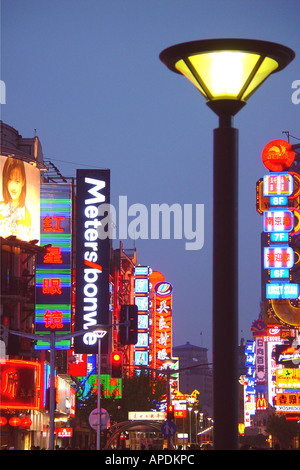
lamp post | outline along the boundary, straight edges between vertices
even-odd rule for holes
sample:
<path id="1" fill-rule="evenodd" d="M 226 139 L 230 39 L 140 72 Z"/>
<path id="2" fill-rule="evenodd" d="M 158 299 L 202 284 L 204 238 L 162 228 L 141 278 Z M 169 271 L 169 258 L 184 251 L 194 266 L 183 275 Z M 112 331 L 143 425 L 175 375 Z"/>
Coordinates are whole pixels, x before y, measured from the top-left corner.
<path id="1" fill-rule="evenodd" d="M 199 411 L 196 407 L 196 409 L 194 409 L 195 417 L 195 427 L 196 431 L 195 432 L 195 443 L 197 446 L 198 440 L 197 442 L 198 426 L 198 415 Z"/>
<path id="2" fill-rule="evenodd" d="M 270 42 L 244 39 L 211 39 L 185 43 L 172 46 L 161 52 L 160 59 L 172 71 L 183 75 L 191 81 L 206 99 L 208 107 L 216 113 L 219 119 L 219 127 L 214 130 L 213 205 L 213 382 L 214 404 L 214 448 L 233 450 L 238 448 L 238 367 L 237 358 L 238 336 L 238 157 L 238 130 L 232 127 L 233 117 L 246 103 L 248 99 L 269 75 L 282 69 L 296 56 L 292 50 L 284 46 Z"/>
<path id="3" fill-rule="evenodd" d="M 100 325 L 98 328 L 93 330 L 93 334 L 97 337 L 98 345 L 98 368 L 97 372 L 98 378 L 97 403 L 97 418 L 98 416 L 97 423 L 97 450 L 101 450 L 101 441 L 100 443 L 101 437 L 101 387 L 100 383 L 101 377 L 101 340 L 105 335 L 106 334 L 108 329 L 104 326 L 100 327 Z"/>

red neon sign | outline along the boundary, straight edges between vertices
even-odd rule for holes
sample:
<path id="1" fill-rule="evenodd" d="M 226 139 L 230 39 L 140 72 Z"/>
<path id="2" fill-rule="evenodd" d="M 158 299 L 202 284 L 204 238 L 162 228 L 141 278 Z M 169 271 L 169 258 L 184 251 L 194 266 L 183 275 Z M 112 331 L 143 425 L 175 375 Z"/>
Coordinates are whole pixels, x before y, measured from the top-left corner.
<path id="1" fill-rule="evenodd" d="M 266 168 L 272 171 L 280 172 L 285 170 L 291 166 L 295 158 L 295 154 L 292 148 L 291 144 L 283 140 L 273 140 L 267 144 L 264 148 L 262 152 L 262 160 Z"/>
<path id="2" fill-rule="evenodd" d="M 57 278 L 51 278 L 49 279 L 43 279 L 43 283 L 42 292 L 44 294 L 50 294 L 52 295 L 57 294 L 61 295 L 62 294 L 61 285 L 61 279 Z"/>
<path id="3" fill-rule="evenodd" d="M 0 361 L 0 368 L 1 372 L 0 383 L 0 408 L 15 409 L 34 409 L 36 410 L 40 408 L 41 380 L 41 367 L 39 363 L 12 359 L 13 360 Z"/>
<path id="4" fill-rule="evenodd" d="M 45 253 L 43 261 L 46 265 L 47 263 L 52 264 L 62 264 L 63 262 L 61 254 L 61 248 L 59 247 L 55 247 L 51 246 L 53 247 L 48 247 L 47 250 L 46 255 Z"/>
<path id="5" fill-rule="evenodd" d="M 63 312 L 61 311 L 56 310 L 51 312 L 50 310 L 46 310 L 46 311 L 43 318 L 44 318 L 45 326 L 46 328 L 55 329 L 59 329 L 63 328 L 63 321 L 62 323 L 63 317 Z"/>
<path id="6" fill-rule="evenodd" d="M 63 216 L 55 216 L 49 217 L 51 216 L 46 216 L 43 220 L 43 231 L 46 232 L 63 232 L 64 230 L 60 225 L 61 221 L 65 220 L 65 217 Z"/>
<path id="7" fill-rule="evenodd" d="M 172 358 L 172 289 L 170 283 L 159 283 L 155 286 L 155 326 L 154 349 L 156 367 L 161 366 L 164 360 Z M 161 285 L 162 289 L 158 290 L 156 287 Z M 168 289 L 163 291 L 163 288 Z"/>

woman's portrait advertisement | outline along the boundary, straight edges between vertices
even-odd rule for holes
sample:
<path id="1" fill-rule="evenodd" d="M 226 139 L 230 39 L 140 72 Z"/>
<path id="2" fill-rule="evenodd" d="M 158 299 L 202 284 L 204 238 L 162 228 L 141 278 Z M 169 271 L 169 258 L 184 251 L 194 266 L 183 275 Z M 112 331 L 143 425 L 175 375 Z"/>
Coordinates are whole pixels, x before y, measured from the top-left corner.
<path id="1" fill-rule="evenodd" d="M 30 164 L 15 158 L 0 156 L 0 236 L 5 237 L 13 235 L 22 240 L 27 241 L 35 239 L 40 240 L 40 173 L 38 169 Z"/>

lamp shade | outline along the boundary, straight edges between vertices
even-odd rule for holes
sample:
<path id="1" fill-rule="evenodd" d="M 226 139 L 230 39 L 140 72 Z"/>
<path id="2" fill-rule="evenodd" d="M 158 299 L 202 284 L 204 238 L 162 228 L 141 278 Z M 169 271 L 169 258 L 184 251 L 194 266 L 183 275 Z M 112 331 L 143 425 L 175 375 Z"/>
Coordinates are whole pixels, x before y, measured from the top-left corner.
<path id="1" fill-rule="evenodd" d="M 169 47 L 160 53 L 160 59 L 168 68 L 175 72 L 183 75 L 190 80 L 205 97 L 209 106 L 218 114 L 225 112 L 234 114 L 245 104 L 248 99 L 269 75 L 282 69 L 296 56 L 293 50 L 279 44 L 264 41 L 245 39 L 212 39 L 184 43 Z"/>

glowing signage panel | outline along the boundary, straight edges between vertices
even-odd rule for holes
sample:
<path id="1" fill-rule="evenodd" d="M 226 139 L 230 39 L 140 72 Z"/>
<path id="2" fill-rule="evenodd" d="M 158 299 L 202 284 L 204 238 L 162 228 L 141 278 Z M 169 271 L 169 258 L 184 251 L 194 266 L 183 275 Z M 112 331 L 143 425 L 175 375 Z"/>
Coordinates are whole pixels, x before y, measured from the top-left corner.
<path id="1" fill-rule="evenodd" d="M 135 304 L 138 308 L 137 331 L 138 331 L 137 342 L 134 346 L 134 365 L 140 365 L 149 366 L 149 350 L 150 344 L 149 319 L 150 297 L 150 287 L 149 276 L 151 273 L 151 269 L 146 266 L 136 266 L 134 272 L 134 298 Z"/>
<path id="2" fill-rule="evenodd" d="M 300 411 L 300 393 L 280 393 L 276 394 L 276 411 L 278 412 L 289 413 L 299 413 Z"/>
<path id="3" fill-rule="evenodd" d="M 266 298 L 269 299 L 297 299 L 299 295 L 299 286 L 298 284 L 286 283 L 270 283 L 266 285 Z"/>
<path id="4" fill-rule="evenodd" d="M 282 369 L 276 369 L 276 387 L 279 389 L 300 389 L 300 369 L 296 368 L 284 368 Z"/>
<path id="5" fill-rule="evenodd" d="M 71 287 L 72 283 L 71 274 L 71 232 L 72 210 L 72 189 L 71 184 L 64 184 L 46 183 L 41 185 L 40 213 L 41 217 L 41 246 L 49 245 L 45 254 L 38 254 L 36 272 L 36 294 L 35 333 L 47 334 L 54 330 L 58 332 L 68 334 L 71 330 Z M 56 344 L 56 349 L 68 349 L 70 345 L 70 340 L 62 340 Z M 34 349 L 49 349 L 49 344 L 38 341 Z"/>
<path id="6" fill-rule="evenodd" d="M 293 176 L 288 173 L 277 173 L 273 174 L 265 175 L 263 181 L 263 195 L 266 196 L 281 196 L 279 195 L 288 196 L 293 193 Z"/>
<path id="7" fill-rule="evenodd" d="M 41 396 L 41 365 L 36 362 L 18 360 L 10 359 L 12 360 L 0 361 L 1 380 L 0 399 L 0 408 L 37 410 L 40 408 Z"/>
<path id="8" fill-rule="evenodd" d="M 275 139 L 277 140 L 270 141 L 264 148 L 262 152 L 262 160 L 266 168 L 271 171 L 280 172 L 285 170 L 289 168 L 292 164 L 295 158 L 295 154 L 290 143 L 286 141 L 279 139 Z"/>
<path id="9" fill-rule="evenodd" d="M 271 210 L 263 212 L 263 224 L 264 232 L 292 232 L 294 225 L 294 216 L 292 212 L 288 210 Z"/>
<path id="10" fill-rule="evenodd" d="M 284 268 L 291 269 L 294 265 L 294 250 L 290 247 L 282 247 L 278 246 L 274 247 L 264 247 L 264 269 L 275 268 Z M 281 277 L 280 274 L 279 272 L 279 277 Z"/>
<path id="11" fill-rule="evenodd" d="M 85 330 L 98 324 L 105 325 L 109 324 L 109 303 L 110 299 L 109 284 L 109 272 L 110 242 L 109 233 L 105 231 L 104 219 L 107 223 L 107 208 L 110 203 L 110 170 L 85 169 L 77 171 L 76 216 L 76 288 L 75 331 Z M 74 340 L 74 349 L 76 354 L 97 354 L 97 336 L 90 331 L 81 336 L 76 336 Z M 103 353 L 107 352 L 108 344 L 108 334 L 102 340 Z"/>
<path id="12" fill-rule="evenodd" d="M 154 287 L 154 311 L 155 317 L 154 324 L 155 326 L 154 343 L 155 367 L 161 367 L 164 360 L 172 358 L 172 292 L 173 290 L 172 285 L 167 282 L 163 281 L 158 283 Z"/>

